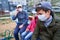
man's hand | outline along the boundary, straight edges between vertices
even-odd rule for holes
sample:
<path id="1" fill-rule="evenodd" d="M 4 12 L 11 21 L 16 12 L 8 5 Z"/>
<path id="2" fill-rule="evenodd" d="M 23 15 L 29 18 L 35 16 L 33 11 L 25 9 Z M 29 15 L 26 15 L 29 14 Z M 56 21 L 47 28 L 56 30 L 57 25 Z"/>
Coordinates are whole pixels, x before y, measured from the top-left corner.
<path id="1" fill-rule="evenodd" d="M 16 9 L 15 13 L 15 17 L 19 11 L 17 10 L 19 9 Z"/>
<path id="2" fill-rule="evenodd" d="M 23 26 L 23 24 L 18 27 L 20 28 L 24 27 Z"/>

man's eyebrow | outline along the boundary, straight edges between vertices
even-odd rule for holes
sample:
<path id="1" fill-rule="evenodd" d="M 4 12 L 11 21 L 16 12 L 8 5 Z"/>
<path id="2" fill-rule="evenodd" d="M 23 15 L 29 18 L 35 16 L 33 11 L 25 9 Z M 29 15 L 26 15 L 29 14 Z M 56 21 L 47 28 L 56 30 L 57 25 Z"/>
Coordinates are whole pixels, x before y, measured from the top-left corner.
<path id="1" fill-rule="evenodd" d="M 37 13 L 39 16 L 39 14 L 42 15 L 42 13 Z"/>

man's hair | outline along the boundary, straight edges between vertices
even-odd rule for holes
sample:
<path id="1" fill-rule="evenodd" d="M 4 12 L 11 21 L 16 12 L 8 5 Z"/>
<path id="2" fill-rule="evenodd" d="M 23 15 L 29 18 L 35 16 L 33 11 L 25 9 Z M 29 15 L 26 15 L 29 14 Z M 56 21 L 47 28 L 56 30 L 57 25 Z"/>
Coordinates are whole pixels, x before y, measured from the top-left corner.
<path id="1" fill-rule="evenodd" d="M 46 12 L 49 10 L 51 10 L 43 7 L 37 7 L 36 10 L 37 13 L 38 11 L 42 10 Z"/>

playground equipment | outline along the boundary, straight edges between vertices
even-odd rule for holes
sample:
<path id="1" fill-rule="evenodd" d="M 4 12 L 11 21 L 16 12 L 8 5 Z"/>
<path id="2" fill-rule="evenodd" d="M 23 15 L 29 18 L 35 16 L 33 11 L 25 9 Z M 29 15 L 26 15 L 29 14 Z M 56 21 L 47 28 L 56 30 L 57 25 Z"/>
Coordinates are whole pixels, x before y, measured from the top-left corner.
<path id="1" fill-rule="evenodd" d="M 0 40 L 9 40 L 14 37 L 13 36 L 13 35 L 11 31 L 9 30 L 5 30 L 4 34 L 3 32 L 4 36 L 3 38 L 0 38 Z M 1 34 L 0 33 L 0 35 L 1 35 Z"/>

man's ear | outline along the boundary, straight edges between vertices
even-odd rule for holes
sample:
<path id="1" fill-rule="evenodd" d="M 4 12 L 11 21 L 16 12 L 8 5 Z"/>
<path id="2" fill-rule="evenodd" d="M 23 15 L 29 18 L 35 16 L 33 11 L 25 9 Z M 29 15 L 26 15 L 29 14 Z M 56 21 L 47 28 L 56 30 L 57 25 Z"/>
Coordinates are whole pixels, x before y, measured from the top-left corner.
<path id="1" fill-rule="evenodd" d="M 51 11 L 49 10 L 48 9 L 47 14 L 49 14 L 50 16 Z"/>
<path id="2" fill-rule="evenodd" d="M 46 17 L 49 18 L 50 16 L 50 11 L 49 9 L 46 13 Z"/>

